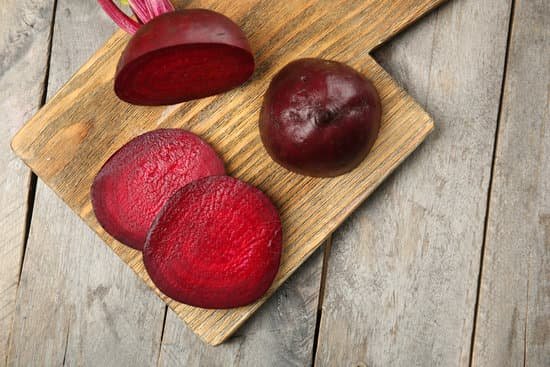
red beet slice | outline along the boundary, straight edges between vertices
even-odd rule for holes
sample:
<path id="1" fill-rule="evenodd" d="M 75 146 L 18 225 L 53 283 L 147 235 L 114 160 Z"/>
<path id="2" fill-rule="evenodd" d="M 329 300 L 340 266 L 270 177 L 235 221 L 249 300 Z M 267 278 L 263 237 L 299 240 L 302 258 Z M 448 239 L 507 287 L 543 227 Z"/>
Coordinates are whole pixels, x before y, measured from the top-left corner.
<path id="1" fill-rule="evenodd" d="M 139 105 L 169 105 L 222 93 L 240 85 L 250 78 L 254 70 L 254 59 L 246 36 L 236 24 L 224 15 L 204 9 L 191 9 L 165 13 L 155 18 L 141 27 L 130 40 L 119 62 L 115 80 L 115 92 L 122 100 Z"/>
<path id="2" fill-rule="evenodd" d="M 220 176 L 200 179 L 189 184 L 176 193 L 167 203 L 153 223 L 144 248 L 144 264 L 151 278 L 160 290 L 176 301 L 203 308 L 232 308 L 249 304 L 260 298 L 270 286 L 279 268 L 282 246 L 282 230 L 278 212 L 267 196 L 255 187 L 228 176 Z"/>
<path id="3" fill-rule="evenodd" d="M 150 132 L 137 137 L 118 150 L 104 165 L 94 180 L 91 191 L 92 204 L 96 217 L 105 230 L 120 242 L 139 250 L 143 248 L 147 233 L 155 217 L 172 194 L 191 181 L 207 176 L 225 174 L 223 163 L 212 148 L 196 135 L 180 129 L 163 129 Z"/>

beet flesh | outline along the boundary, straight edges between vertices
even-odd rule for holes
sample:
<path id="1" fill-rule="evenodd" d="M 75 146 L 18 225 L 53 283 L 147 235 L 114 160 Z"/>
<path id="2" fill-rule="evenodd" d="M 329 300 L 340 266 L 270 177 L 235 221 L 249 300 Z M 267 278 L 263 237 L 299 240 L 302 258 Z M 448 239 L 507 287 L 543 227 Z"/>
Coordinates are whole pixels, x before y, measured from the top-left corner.
<path id="1" fill-rule="evenodd" d="M 302 59 L 289 63 L 274 77 L 265 95 L 259 121 L 261 137 L 266 149 L 273 159 L 287 169 L 307 176 L 330 177 L 337 176 L 350 171 L 362 162 L 371 149 L 378 135 L 381 119 L 381 104 L 377 91 L 370 81 L 349 66 L 337 62 L 318 59 Z"/>
<path id="2" fill-rule="evenodd" d="M 169 197 L 187 183 L 202 177 L 225 174 L 224 165 L 214 150 L 205 142 L 196 135 L 180 129 L 162 129 L 143 134 L 135 138 L 118 150 L 104 165 L 95 178 L 91 190 L 92 205 L 98 221 L 107 232 L 121 242 L 138 250 L 142 250 L 149 229 L 155 217 Z"/>
<path id="3" fill-rule="evenodd" d="M 189 9 L 166 13 L 155 18 L 141 27 L 130 40 L 120 59 L 115 78 L 115 91 L 119 98 L 129 103 L 141 105 L 169 105 L 222 93 L 239 86 L 250 78 L 255 69 L 254 58 L 246 36 L 236 24 L 224 15 L 204 9 Z"/>
<path id="4" fill-rule="evenodd" d="M 200 179 L 187 185 L 170 198 L 155 220 L 149 232 L 143 253 L 145 266 L 152 280 L 163 293 L 175 300 L 196 307 L 221 309 L 237 307 L 249 304 L 257 300 L 268 290 L 278 271 L 282 248 L 282 228 L 277 210 L 266 195 L 256 188 L 239 180 L 226 176 L 219 176 Z"/>

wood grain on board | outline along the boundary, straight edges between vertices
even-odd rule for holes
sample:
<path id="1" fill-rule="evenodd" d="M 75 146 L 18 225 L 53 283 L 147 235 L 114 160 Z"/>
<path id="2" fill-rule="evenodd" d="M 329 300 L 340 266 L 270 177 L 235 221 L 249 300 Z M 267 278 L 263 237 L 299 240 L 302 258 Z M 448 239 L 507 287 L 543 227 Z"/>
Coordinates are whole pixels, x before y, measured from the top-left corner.
<path id="1" fill-rule="evenodd" d="M 0 108 L 2 116 L 0 123 L 0 281 L 0 366 L 5 364 L 15 308 L 15 302 L 22 258 L 24 253 L 27 207 L 31 175 L 30 171 L 12 152 L 9 147 L 9 142 L 16 132 L 41 106 L 44 92 L 48 60 L 49 41 L 54 3 L 25 0 L 3 0 L 0 9 Z"/>
<path id="2" fill-rule="evenodd" d="M 34 209 L 17 299 L 17 311 L 14 319 L 8 366 L 151 366 L 157 363 L 165 306 L 102 242 L 55 194 L 40 181 L 37 185 Z M 53 33 L 49 78 L 47 94 L 51 96 L 112 33 L 115 28 L 95 1 L 58 0 Z"/>
<path id="3" fill-rule="evenodd" d="M 411 93 L 432 115 L 437 123 L 435 132 L 394 177 L 383 185 L 333 236 L 333 245 L 329 260 L 316 359 L 318 366 L 467 366 L 469 361 L 487 198 L 505 57 L 510 1 L 461 0 L 447 3 L 412 30 L 395 39 L 377 57 L 390 73 L 408 87 Z"/>
<path id="4" fill-rule="evenodd" d="M 510 37 L 510 43 L 496 153 L 481 282 L 474 348 L 473 366 L 550 366 L 550 113 L 550 2 L 543 0 L 527 1 L 516 1 Z"/>
<path id="5" fill-rule="evenodd" d="M 73 76 L 69 82 L 22 130 L 12 142 L 13 148 L 41 179 L 92 227 L 122 259 L 126 262 L 155 290 L 143 267 L 140 254 L 113 240 L 98 225 L 93 215 L 89 199 L 89 188 L 94 176 L 110 155 L 134 136 L 159 127 L 183 127 L 200 135 L 213 145 L 226 161 L 230 173 L 259 187 L 270 195 L 281 210 L 285 235 L 285 245 L 280 273 L 266 296 L 253 305 L 231 310 L 204 310 L 177 303 L 159 294 L 190 328 L 210 344 L 219 344 L 235 331 L 290 275 L 322 242 L 423 140 L 434 126 L 431 119 L 391 78 L 368 54 L 372 48 L 443 1 L 441 0 L 371 1 L 291 1 L 274 8 L 269 0 L 233 3 L 208 1 L 186 2 L 188 7 L 205 7 L 220 11 L 235 20 L 249 36 L 257 57 L 258 69 L 251 81 L 244 86 L 226 94 L 172 107 L 145 108 L 126 104 L 116 98 L 112 90 L 112 78 L 118 57 L 129 37 L 119 31 Z M 273 163 L 262 147 L 257 130 L 257 121 L 261 97 L 274 73 L 291 60 L 307 56 L 317 56 L 347 62 L 373 80 L 380 93 L 384 105 L 383 124 L 380 136 L 371 154 L 359 168 L 352 173 L 335 179 L 313 179 L 292 174 Z"/>

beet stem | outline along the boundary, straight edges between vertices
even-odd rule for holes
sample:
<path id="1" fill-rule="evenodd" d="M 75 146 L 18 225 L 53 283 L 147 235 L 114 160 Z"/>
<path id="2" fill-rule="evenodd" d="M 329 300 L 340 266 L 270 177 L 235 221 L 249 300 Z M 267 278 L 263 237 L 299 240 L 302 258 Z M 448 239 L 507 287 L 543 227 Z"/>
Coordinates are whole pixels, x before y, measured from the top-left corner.
<path id="1" fill-rule="evenodd" d="M 172 4 L 169 0 L 128 0 L 130 6 L 138 18 L 140 19 L 142 23 L 146 23 L 158 16 L 168 12 L 174 11 L 175 9 Z"/>
<path id="2" fill-rule="evenodd" d="M 127 15 L 115 4 L 113 0 L 98 0 L 99 3 L 104 10 L 119 27 L 130 34 L 135 34 L 142 24 L 146 23 L 158 16 L 175 10 L 175 8 L 169 0 L 128 0 L 129 5 L 139 21 L 133 19 Z"/>
<path id="3" fill-rule="evenodd" d="M 131 18 L 127 15 L 111 0 L 97 0 L 100 5 L 109 16 L 119 27 L 125 31 L 130 34 L 135 34 L 140 26 L 138 22 Z"/>

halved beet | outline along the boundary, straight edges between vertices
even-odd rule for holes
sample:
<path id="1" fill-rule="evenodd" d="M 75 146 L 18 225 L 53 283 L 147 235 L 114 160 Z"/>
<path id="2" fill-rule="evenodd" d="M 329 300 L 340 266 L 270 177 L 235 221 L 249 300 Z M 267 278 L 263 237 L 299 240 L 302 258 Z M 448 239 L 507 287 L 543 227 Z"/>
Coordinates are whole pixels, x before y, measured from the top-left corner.
<path id="1" fill-rule="evenodd" d="M 164 13 L 141 26 L 129 42 L 121 58 L 117 69 L 115 81 L 115 92 L 122 100 L 139 105 L 169 105 L 222 93 L 238 86 L 248 80 L 255 70 L 254 58 L 245 34 L 233 21 L 221 14 L 209 10 L 199 9 L 191 9 Z"/>
<path id="2" fill-rule="evenodd" d="M 292 61 L 275 75 L 264 97 L 259 123 L 261 138 L 268 152 L 274 160 L 289 170 L 305 175 L 320 177 L 331 177 L 341 175 L 354 169 L 364 160 L 376 141 L 381 123 L 381 102 L 375 86 L 361 74 L 347 65 L 333 61 L 309 58 Z"/>
<path id="3" fill-rule="evenodd" d="M 99 222 L 107 232 L 122 243 L 139 250 L 143 248 L 147 233 L 155 217 L 169 197 L 187 183 L 202 177 L 225 174 L 223 163 L 213 149 L 196 135 L 180 129 L 161 129 L 144 134 L 135 138 L 121 148 L 106 162 L 97 175 L 92 185 L 91 196 L 94 212 Z"/>
<path id="4" fill-rule="evenodd" d="M 279 268 L 282 248 L 282 228 L 277 210 L 266 195 L 256 188 L 239 180 L 226 176 L 220 176 L 200 179 L 189 184 L 177 192 L 167 203 L 153 223 L 144 248 L 144 264 L 151 278 L 160 290 L 173 299 L 193 306 L 205 308 L 231 308 L 246 305 L 260 298 L 270 286 Z"/>

